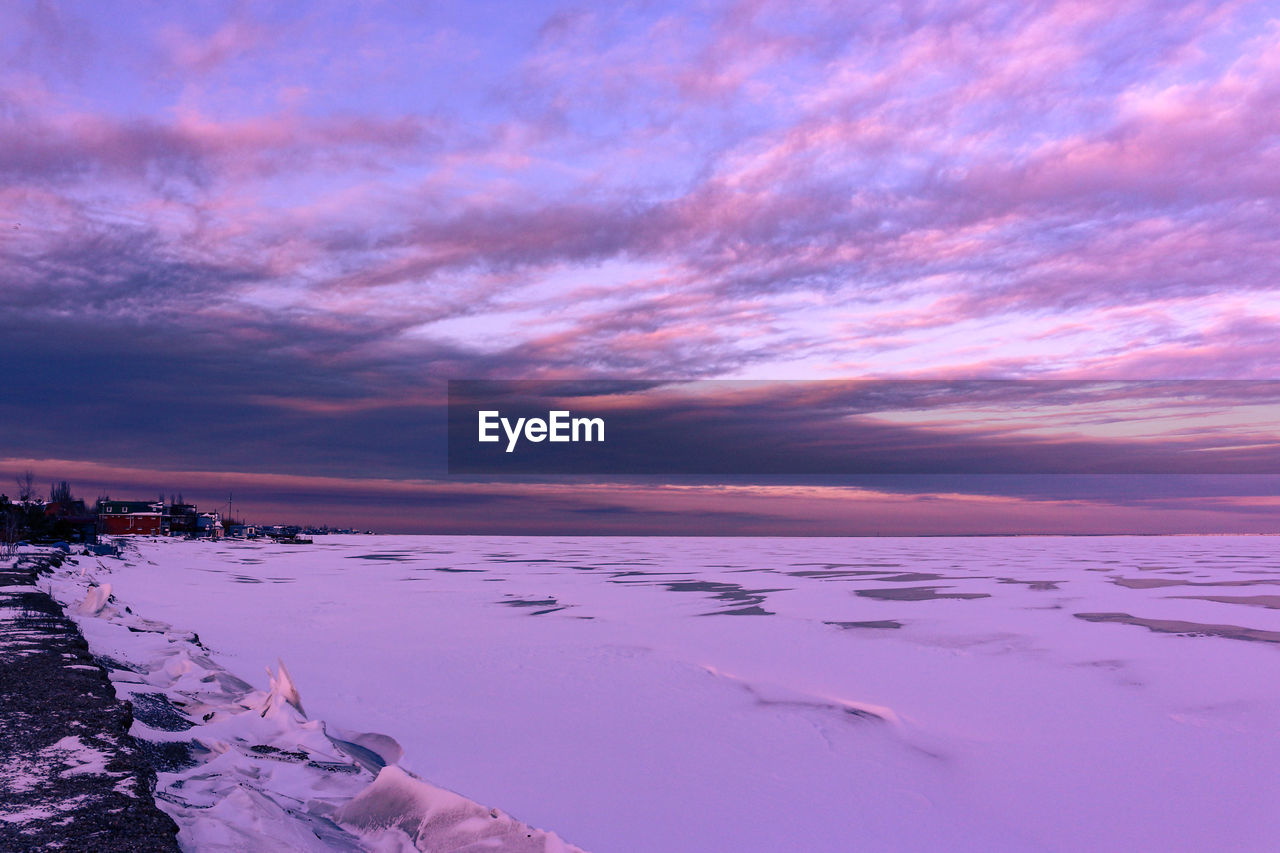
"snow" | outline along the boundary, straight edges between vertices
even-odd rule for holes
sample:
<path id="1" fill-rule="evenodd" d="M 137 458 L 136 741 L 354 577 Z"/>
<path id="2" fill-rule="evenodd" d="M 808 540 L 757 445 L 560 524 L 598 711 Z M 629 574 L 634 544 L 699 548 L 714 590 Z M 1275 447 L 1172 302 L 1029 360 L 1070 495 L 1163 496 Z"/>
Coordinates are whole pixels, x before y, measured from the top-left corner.
<path id="1" fill-rule="evenodd" d="M 67 736 L 46 747 L 25 755 L 12 756 L 0 772 L 0 791 L 12 794 L 20 794 L 45 787 L 48 777 L 55 775 L 65 778 L 83 775 L 99 775 L 111 777 L 120 777 L 122 781 L 129 781 L 123 773 L 113 773 L 106 769 L 111 757 L 76 736 Z M 86 797 L 76 797 L 59 801 L 47 801 L 39 805 L 12 808 L 0 804 L 0 820 L 12 823 L 22 823 L 47 817 L 77 808 L 85 801 Z"/>
<path id="2" fill-rule="evenodd" d="M 573 848 L 566 845 L 554 834 L 528 828 L 495 809 L 486 809 L 456 794 L 415 778 L 395 765 L 382 768 L 373 783 L 335 813 L 337 822 L 367 830 L 399 829 L 412 838 L 417 849 L 425 851 L 460 851 L 495 849 L 517 853 L 566 853 Z"/>
<path id="3" fill-rule="evenodd" d="M 106 767 L 110 757 L 81 740 L 78 736 L 67 736 L 41 751 L 41 755 L 58 758 L 66 767 L 59 774 L 66 777 L 89 774 L 108 775 Z"/>
<path id="4" fill-rule="evenodd" d="M 117 692 L 135 702 L 135 720 L 131 733 L 142 740 L 179 747 L 187 756 L 176 770 L 157 772 L 157 801 L 179 826 L 182 849 L 199 851 L 456 850 L 500 849 L 536 853 L 572 853 L 559 838 L 421 780 L 391 763 L 404 753 L 389 735 L 341 730 L 331 736 L 324 722 L 306 716 L 299 691 L 283 661 L 267 669 L 267 690 L 257 690 L 213 661 L 196 635 L 136 614 L 113 595 L 111 585 L 96 578 L 110 569 L 100 560 L 95 571 L 57 572 L 49 583 L 51 592 L 74 614 L 92 650 L 108 664 Z M 34 760 L 61 762 L 63 776 L 104 772 L 108 757 L 71 735 L 42 750 Z M 16 791 L 23 783 L 22 768 L 11 768 L 6 780 Z M 0 811 L 0 819 L 16 820 L 31 816 Z M 127 562 L 109 561 L 125 572 L 134 567 Z"/>
<path id="5" fill-rule="evenodd" d="M 526 830 L 548 851 L 565 839 L 593 851 L 1268 849 L 1279 831 L 1280 753 L 1277 611 L 1264 595 L 1280 582 L 1279 540 L 1269 537 L 742 539 L 327 536 L 306 547 L 251 542 L 136 542 L 138 552 L 55 578 L 55 593 L 72 605 L 95 594 L 79 619 L 93 651 L 133 663 L 138 672 L 116 672 L 117 689 L 162 692 L 183 702 L 197 729 L 146 735 L 196 741 L 210 754 L 192 769 L 161 776 L 161 789 L 190 849 L 242 849 L 254 837 L 301 849 L 402 849 L 410 842 L 484 845 L 492 802 L 557 836 Z M 306 761 L 254 753 L 247 744 L 305 754 Z M 237 678 L 271 669 L 257 688 Z M 357 772 L 316 771 L 328 762 Z"/>

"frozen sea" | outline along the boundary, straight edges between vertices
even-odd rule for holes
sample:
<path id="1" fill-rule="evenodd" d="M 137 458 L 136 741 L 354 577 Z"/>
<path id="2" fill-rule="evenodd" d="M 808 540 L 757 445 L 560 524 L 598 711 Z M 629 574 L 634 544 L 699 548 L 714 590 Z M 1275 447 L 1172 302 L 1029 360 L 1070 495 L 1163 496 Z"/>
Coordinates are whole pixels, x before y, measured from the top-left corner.
<path id="1" fill-rule="evenodd" d="M 217 663 L 255 685 L 265 685 L 264 667 L 284 660 L 310 717 L 345 729 L 386 733 L 404 746 L 403 768 L 597 853 L 661 851 L 1044 850 L 1275 850 L 1280 838 L 1280 537 L 773 538 L 549 538 L 413 536 L 326 536 L 307 547 L 243 541 L 179 542 L 140 540 L 127 561 L 103 560 L 95 571 L 131 612 L 196 632 Z"/>

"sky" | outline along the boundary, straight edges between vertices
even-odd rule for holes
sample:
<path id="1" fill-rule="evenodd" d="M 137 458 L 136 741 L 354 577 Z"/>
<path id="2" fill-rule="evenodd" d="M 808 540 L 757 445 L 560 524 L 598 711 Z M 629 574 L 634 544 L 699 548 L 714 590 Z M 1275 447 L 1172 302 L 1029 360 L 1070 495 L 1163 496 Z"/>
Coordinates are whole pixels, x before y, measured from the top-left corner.
<path id="1" fill-rule="evenodd" d="M 935 3 L 158 3 L 0 3 L 0 475 L 70 480 L 80 494 L 144 497 L 177 491 L 211 505 L 234 499 L 252 521 L 290 520 L 400 531 L 604 533 L 1175 532 L 1280 530 L 1274 477 L 1042 477 L 810 481 L 448 475 L 445 454 L 445 383 L 451 379 L 1279 379 L 1280 2 L 965 2 Z"/>

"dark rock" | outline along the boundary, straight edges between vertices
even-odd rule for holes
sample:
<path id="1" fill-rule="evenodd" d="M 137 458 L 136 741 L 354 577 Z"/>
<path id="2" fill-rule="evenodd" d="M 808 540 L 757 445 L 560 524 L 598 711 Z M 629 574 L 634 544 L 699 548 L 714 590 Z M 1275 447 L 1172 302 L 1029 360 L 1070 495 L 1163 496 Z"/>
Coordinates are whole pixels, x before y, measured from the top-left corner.
<path id="1" fill-rule="evenodd" d="M 130 704 L 119 700 L 103 668 L 94 661 L 82 636 L 55 601 L 35 588 L 36 575 L 62 563 L 62 554 L 21 558 L 16 566 L 0 569 L 0 610 L 0 699 L 0 812 L 0 850 L 9 852 L 47 850 L 155 853 L 177 851 L 175 824 L 154 803 L 155 770 L 147 750 L 128 733 L 134 716 Z M 89 772 L 75 772 L 76 756 L 98 758 L 102 765 Z"/>

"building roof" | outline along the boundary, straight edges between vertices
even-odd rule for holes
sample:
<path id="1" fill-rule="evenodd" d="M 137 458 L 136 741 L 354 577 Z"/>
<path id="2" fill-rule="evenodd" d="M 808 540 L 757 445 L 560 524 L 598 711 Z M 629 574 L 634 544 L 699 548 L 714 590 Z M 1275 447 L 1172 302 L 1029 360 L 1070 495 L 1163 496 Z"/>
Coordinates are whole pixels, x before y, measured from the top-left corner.
<path id="1" fill-rule="evenodd" d="M 103 513 L 116 514 L 124 514 L 157 512 L 157 502 L 141 501 L 126 501 L 108 500 L 102 502 L 101 509 Z"/>

